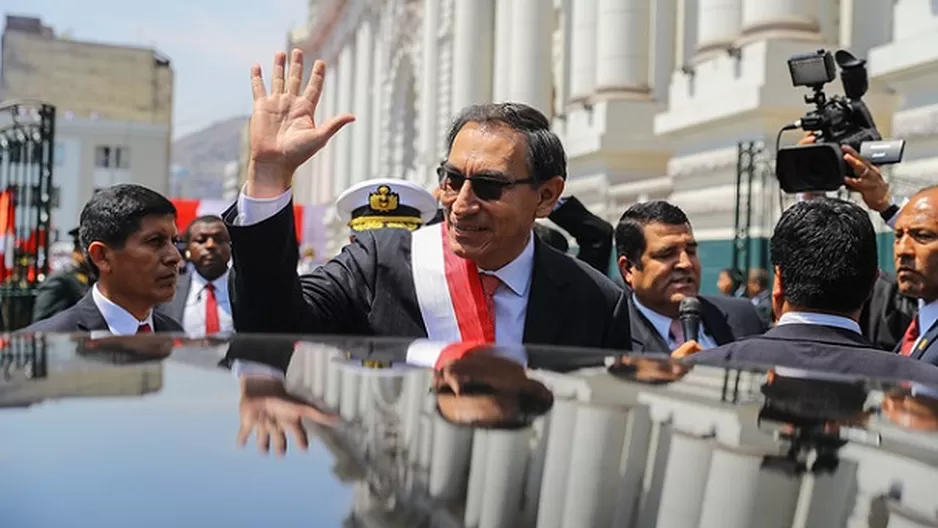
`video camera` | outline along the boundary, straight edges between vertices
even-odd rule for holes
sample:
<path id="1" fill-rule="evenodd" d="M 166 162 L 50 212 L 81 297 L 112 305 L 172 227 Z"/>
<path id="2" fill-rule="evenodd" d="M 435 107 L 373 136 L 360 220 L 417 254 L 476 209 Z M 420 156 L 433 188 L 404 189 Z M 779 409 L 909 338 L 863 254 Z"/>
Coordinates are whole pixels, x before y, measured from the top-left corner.
<path id="1" fill-rule="evenodd" d="M 816 133 L 817 141 L 813 144 L 777 148 L 776 175 L 782 189 L 788 193 L 838 190 L 843 184 L 844 176 L 853 176 L 852 168 L 845 162 L 841 145 L 850 145 L 863 157 L 876 166 L 901 162 L 905 140 L 883 140 L 875 125 L 872 115 L 862 98 L 869 88 L 866 61 L 857 58 L 848 51 L 838 50 L 833 56 L 828 50 L 819 50 L 814 53 L 793 56 L 787 61 L 793 85 L 810 87 L 813 93 L 804 97 L 806 103 L 815 105 L 815 109 L 807 113 L 798 121 L 779 132 L 798 128 Z M 835 79 L 838 66 L 845 96 L 827 96 L 823 90 L 824 86 Z"/>

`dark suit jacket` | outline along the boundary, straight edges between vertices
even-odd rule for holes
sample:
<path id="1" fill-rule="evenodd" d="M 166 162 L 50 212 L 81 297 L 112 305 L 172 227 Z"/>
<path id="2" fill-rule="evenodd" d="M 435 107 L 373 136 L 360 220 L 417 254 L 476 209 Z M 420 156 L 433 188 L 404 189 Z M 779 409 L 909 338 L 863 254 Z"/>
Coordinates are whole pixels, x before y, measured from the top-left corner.
<path id="1" fill-rule="evenodd" d="M 108 330 L 107 323 L 95 304 L 90 290 L 78 303 L 50 318 L 39 321 L 25 328 L 20 332 L 86 332 L 104 330 Z M 154 332 L 179 332 L 183 330 L 180 324 L 166 315 L 154 310 L 153 317 Z"/>
<path id="2" fill-rule="evenodd" d="M 608 274 L 613 241 L 614 229 L 612 225 L 589 211 L 574 197 L 569 197 L 555 210 L 550 214 L 548 218 L 570 234 L 576 241 L 579 248 L 577 258 L 588 264 L 604 275 Z"/>
<path id="3" fill-rule="evenodd" d="M 747 336 L 762 334 L 766 329 L 755 308 L 748 299 L 722 297 L 700 296 L 702 326 L 714 339 L 719 346 Z M 629 298 L 632 343 L 632 352 L 671 353 L 670 348 L 648 319 L 643 315 Z"/>
<path id="4" fill-rule="evenodd" d="M 859 322 L 864 335 L 878 348 L 888 351 L 894 350 L 899 343 L 912 320 L 917 313 L 918 306 L 916 301 L 899 293 L 894 276 L 882 274 L 874 284 L 872 293 L 862 309 Z"/>
<path id="5" fill-rule="evenodd" d="M 272 217 L 252 226 L 232 226 L 237 211 L 234 205 L 224 214 L 232 240 L 235 275 L 232 314 L 238 332 L 417 337 L 427 337 L 411 273 L 411 236 L 409 230 L 391 229 L 363 232 L 335 258 L 308 275 L 297 277 L 298 250 L 291 206 Z M 535 239 L 534 265 L 523 339 L 528 343 L 625 349 L 630 345 L 628 314 L 621 302 L 621 291 L 604 276 L 580 262 L 569 258 Z"/>
<path id="6" fill-rule="evenodd" d="M 915 360 L 876 349 L 867 339 L 860 334 L 842 328 L 807 324 L 787 324 L 773 328 L 761 336 L 756 336 L 713 349 L 697 353 L 689 358 L 690 362 L 697 364 L 782 366 L 817 371 L 860 376 L 880 379 L 903 380 L 923 383 L 938 387 L 938 368 L 923 364 Z"/>

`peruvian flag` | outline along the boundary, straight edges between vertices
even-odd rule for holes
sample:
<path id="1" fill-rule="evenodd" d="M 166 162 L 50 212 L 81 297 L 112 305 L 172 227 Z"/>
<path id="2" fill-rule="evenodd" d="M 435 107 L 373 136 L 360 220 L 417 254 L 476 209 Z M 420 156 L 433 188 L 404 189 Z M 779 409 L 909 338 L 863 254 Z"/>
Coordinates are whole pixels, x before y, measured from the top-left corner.
<path id="1" fill-rule="evenodd" d="M 171 201 L 177 209 L 177 228 L 181 235 L 194 219 L 201 216 L 210 215 L 220 216 L 226 209 L 232 205 L 230 201 L 207 199 L 206 200 L 173 198 Z M 305 224 L 304 217 L 304 206 L 300 205 L 293 205 L 296 230 L 297 242 L 302 244 Z"/>
<path id="2" fill-rule="evenodd" d="M 0 236 L 2 236 L 2 243 L 0 243 L 0 281 L 6 282 L 13 274 L 15 262 L 15 247 L 16 243 L 15 226 L 15 203 L 13 189 L 9 188 L 0 193 Z"/>

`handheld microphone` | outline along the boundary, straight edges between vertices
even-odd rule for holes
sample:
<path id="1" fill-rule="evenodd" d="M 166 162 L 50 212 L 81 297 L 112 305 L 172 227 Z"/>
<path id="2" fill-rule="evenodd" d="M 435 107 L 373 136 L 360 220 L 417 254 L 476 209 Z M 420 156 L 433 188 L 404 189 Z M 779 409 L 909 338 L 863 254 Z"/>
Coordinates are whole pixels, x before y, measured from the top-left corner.
<path id="1" fill-rule="evenodd" d="M 700 323 L 700 302 L 698 298 L 694 297 L 686 297 L 680 301 L 679 310 L 679 315 L 684 335 L 685 341 L 691 341 L 689 340 L 699 341 Z"/>

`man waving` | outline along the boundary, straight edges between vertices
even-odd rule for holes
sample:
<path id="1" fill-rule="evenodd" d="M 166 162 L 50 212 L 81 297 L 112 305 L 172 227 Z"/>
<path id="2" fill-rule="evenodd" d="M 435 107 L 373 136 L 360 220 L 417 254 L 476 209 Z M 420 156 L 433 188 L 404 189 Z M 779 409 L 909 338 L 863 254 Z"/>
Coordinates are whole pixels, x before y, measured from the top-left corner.
<path id="1" fill-rule="evenodd" d="M 521 103 L 479 104 L 459 113 L 446 138 L 448 156 L 438 169 L 445 221 L 416 231 L 388 230 L 362 233 L 334 259 L 301 278 L 295 273 L 298 251 L 291 204 L 292 177 L 295 169 L 318 152 L 341 128 L 355 120 L 351 115 L 339 115 L 318 126 L 313 117 L 323 86 L 325 63 L 316 61 L 306 88 L 301 93 L 302 53 L 294 49 L 287 74 L 285 53 L 276 54 L 270 93 L 266 92 L 259 65 L 252 68 L 254 107 L 251 123 L 251 143 L 249 175 L 237 203 L 224 214 L 231 233 L 236 272 L 234 318 L 240 332 L 316 333 L 424 337 L 444 341 L 479 341 L 626 348 L 630 345 L 627 311 L 620 289 L 602 274 L 538 241 L 531 233 L 535 219 L 547 216 L 562 193 L 566 176 L 566 160 L 563 147 L 543 114 Z"/>

